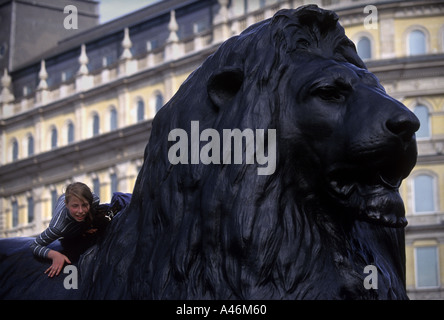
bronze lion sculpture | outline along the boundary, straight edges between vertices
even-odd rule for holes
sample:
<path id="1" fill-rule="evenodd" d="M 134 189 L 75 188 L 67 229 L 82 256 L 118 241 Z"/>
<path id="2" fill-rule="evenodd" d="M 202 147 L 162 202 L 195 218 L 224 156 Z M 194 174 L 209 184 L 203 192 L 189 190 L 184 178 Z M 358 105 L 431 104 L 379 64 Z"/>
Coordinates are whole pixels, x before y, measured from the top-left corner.
<path id="1" fill-rule="evenodd" d="M 139 173 L 129 207 L 111 222 L 104 238 L 80 260 L 80 297 L 90 299 L 406 299 L 404 229 L 406 222 L 403 202 L 397 188 L 414 167 L 417 155 L 415 133 L 419 126 L 418 120 L 404 105 L 390 97 L 357 55 L 354 44 L 346 37 L 335 13 L 310 5 L 293 10 L 281 10 L 270 19 L 258 23 L 222 44 L 182 85 L 174 97 L 159 111 L 154 120 L 143 167 Z M 199 134 L 209 129 L 222 134 L 223 130 L 273 130 L 275 137 L 263 134 L 264 150 L 270 160 L 275 156 L 275 168 L 267 174 L 257 174 L 263 163 L 242 161 L 172 163 L 168 155 L 177 140 L 171 139 L 171 133 L 178 128 L 191 135 L 197 121 Z M 369 289 L 364 284 L 365 268 L 370 265 L 377 269 L 377 285 Z M 197 153 L 209 144 L 210 138 L 199 137 Z M 196 155 L 196 144 L 179 151 L 191 157 Z M 225 154 L 220 144 L 213 144 L 211 153 Z M 241 149 L 247 152 L 247 141 Z"/>

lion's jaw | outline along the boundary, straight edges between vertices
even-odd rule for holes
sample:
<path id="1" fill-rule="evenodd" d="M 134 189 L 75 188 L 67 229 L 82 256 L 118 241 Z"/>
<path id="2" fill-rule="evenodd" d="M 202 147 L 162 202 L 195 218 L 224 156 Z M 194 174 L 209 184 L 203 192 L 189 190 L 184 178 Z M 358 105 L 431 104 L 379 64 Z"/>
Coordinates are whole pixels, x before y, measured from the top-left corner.
<path id="1" fill-rule="evenodd" d="M 398 190 L 403 178 L 397 174 L 392 174 L 384 168 L 362 168 L 358 169 L 351 167 L 343 167 L 331 171 L 327 176 L 327 185 L 328 193 L 337 205 L 361 219 L 393 227 L 401 227 L 406 226 L 407 222 L 405 215 L 404 205 Z"/>
<path id="2" fill-rule="evenodd" d="M 307 64 L 308 68 L 318 69 L 321 64 L 324 72 L 320 76 L 314 72 L 308 84 L 300 92 L 305 106 L 297 116 L 300 126 L 311 129 L 310 133 L 303 136 L 313 142 L 312 148 L 315 152 L 314 163 L 319 163 L 322 176 L 319 180 L 328 199 L 328 203 L 339 207 L 339 211 L 344 212 L 357 218 L 392 227 L 404 227 L 407 223 L 403 201 L 399 193 L 399 188 L 403 179 L 406 178 L 415 165 L 417 154 L 415 133 L 419 127 L 419 120 L 403 104 L 389 97 L 377 79 L 368 71 L 346 63 L 318 62 L 317 67 Z"/>

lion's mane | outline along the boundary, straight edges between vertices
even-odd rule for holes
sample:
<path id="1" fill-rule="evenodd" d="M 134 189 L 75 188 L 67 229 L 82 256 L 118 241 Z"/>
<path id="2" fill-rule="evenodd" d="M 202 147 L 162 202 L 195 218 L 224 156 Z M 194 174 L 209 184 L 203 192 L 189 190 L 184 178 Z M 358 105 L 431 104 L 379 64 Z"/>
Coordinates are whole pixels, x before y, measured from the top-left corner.
<path id="1" fill-rule="evenodd" d="M 365 69 L 351 41 L 346 37 L 335 13 L 311 5 L 294 10 L 281 10 L 272 18 L 252 26 L 239 35 L 229 39 L 186 80 L 175 95 L 159 112 L 153 121 L 150 140 L 145 151 L 145 162 L 138 176 L 129 208 L 112 222 L 106 240 L 98 246 L 96 254 L 83 274 L 87 298 L 136 299 L 284 299 L 405 298 L 404 228 L 390 228 L 345 217 L 320 200 L 312 183 L 297 169 L 312 170 L 316 167 L 304 160 L 304 153 L 309 151 L 309 141 L 294 151 L 278 128 L 290 105 L 288 84 L 293 76 L 304 80 L 304 74 L 290 75 L 288 65 L 306 59 L 320 59 L 346 62 Z M 170 164 L 167 155 L 172 142 L 168 140 L 169 131 L 180 127 L 189 132 L 191 121 L 199 121 L 200 129 L 213 128 L 219 131 L 226 128 L 277 129 L 277 161 L 275 174 L 257 175 L 257 165 Z M 378 268 L 379 284 L 378 290 L 366 290 L 363 285 L 365 266 L 371 264 Z M 307 39 L 318 46 L 307 47 Z M 313 170 L 313 180 L 318 175 Z"/>

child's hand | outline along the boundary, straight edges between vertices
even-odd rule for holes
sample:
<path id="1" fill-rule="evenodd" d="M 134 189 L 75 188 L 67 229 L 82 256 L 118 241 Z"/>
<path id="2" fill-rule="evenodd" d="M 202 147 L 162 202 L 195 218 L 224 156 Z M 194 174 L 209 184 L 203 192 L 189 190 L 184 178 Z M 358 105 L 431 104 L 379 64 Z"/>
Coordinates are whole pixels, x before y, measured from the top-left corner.
<path id="1" fill-rule="evenodd" d="M 52 250 L 48 252 L 48 257 L 52 259 L 52 265 L 45 271 L 45 275 L 47 272 L 49 277 L 58 276 L 64 265 L 66 261 L 66 263 L 70 264 L 72 262 L 66 256 L 57 251 L 53 250 Z"/>

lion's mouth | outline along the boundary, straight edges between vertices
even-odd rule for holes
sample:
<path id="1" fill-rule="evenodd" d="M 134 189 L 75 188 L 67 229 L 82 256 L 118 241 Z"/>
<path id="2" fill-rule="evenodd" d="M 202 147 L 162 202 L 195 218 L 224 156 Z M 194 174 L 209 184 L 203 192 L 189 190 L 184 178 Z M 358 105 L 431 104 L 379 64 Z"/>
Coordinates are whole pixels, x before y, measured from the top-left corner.
<path id="1" fill-rule="evenodd" d="M 328 176 L 329 184 L 332 191 L 338 196 L 344 199 L 347 199 L 355 189 L 359 187 L 359 185 L 374 186 L 375 188 L 378 186 L 397 191 L 398 190 L 403 178 L 391 168 L 384 168 L 378 171 L 368 170 L 355 170 L 351 168 L 346 169 L 342 168 L 331 171 Z"/>
<path id="2" fill-rule="evenodd" d="M 347 208 L 356 213 L 358 217 L 374 222 L 380 223 L 389 226 L 398 227 L 405 226 L 407 223 L 405 216 L 404 206 L 399 193 L 399 188 L 404 177 L 405 177 L 399 169 L 394 166 L 388 166 L 379 168 L 366 168 L 342 167 L 331 170 L 327 175 L 328 188 L 329 192 L 343 207 Z"/>

